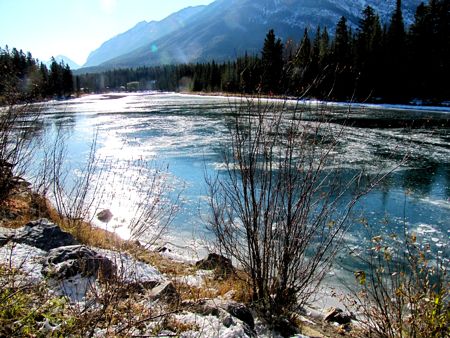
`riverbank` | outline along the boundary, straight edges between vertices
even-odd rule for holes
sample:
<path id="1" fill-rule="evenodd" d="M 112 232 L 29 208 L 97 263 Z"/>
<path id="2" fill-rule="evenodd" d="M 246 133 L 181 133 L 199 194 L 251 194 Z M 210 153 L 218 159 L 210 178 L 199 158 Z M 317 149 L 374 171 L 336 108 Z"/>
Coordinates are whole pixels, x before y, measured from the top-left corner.
<path id="1" fill-rule="evenodd" d="M 193 95 L 150 93 L 89 96 L 67 102 L 49 103 L 43 110 L 42 122 L 33 130 L 40 136 L 56 137 L 55 130 L 70 130 L 67 146 L 71 159 L 81 159 L 77 162 L 63 161 L 68 164 L 67 172 L 78 173 L 84 170 L 83 162 L 94 131 L 98 131 L 96 158 L 112 159 L 110 171 L 118 174 L 115 179 L 105 176 L 101 179 L 96 176 L 91 180 L 92 184 L 105 188 L 104 193 L 96 195 L 111 197 L 94 204 L 103 210 L 110 209 L 114 218 L 102 227 L 123 234 L 117 226 L 127 227 L 129 214 L 146 196 L 139 193 L 146 184 L 142 184 L 142 170 L 136 168 L 130 169 L 130 163 L 138 158 L 144 165 L 157 158 L 171 169 L 163 176 L 178 188 L 183 187 L 183 204 L 171 228 L 172 235 L 184 240 L 199 238 L 207 233 L 198 211 L 203 210 L 206 217 L 208 209 L 200 202 L 205 201 L 204 183 L 205 167 L 214 175 L 220 171 L 220 147 L 227 139 L 226 124 L 232 110 L 229 99 L 207 98 Z M 370 165 L 394 157 L 403 157 L 403 150 L 410 152 L 410 170 L 405 168 L 365 200 L 367 206 L 379 206 L 373 213 L 367 212 L 371 225 L 383 224 L 385 228 L 375 228 L 376 232 L 385 230 L 392 234 L 397 218 L 404 225 L 404 215 L 414 211 L 407 224 L 432 250 L 437 249 L 446 252 L 447 216 L 448 194 L 445 189 L 448 181 L 448 153 L 447 129 L 392 130 L 387 128 L 362 129 L 349 126 L 345 135 L 340 136 L 342 163 L 355 167 L 360 163 Z M 177 247 L 165 246 L 158 251 L 137 247 L 142 256 L 131 256 L 147 262 L 172 280 L 177 291 L 185 301 L 206 299 L 215 301 L 230 291 L 237 290 L 237 295 L 228 294 L 236 301 L 245 304 L 245 288 L 235 280 L 217 280 L 194 265 L 199 258 L 187 262 Z M 361 251 L 361 240 L 371 243 L 371 237 L 365 236 L 359 223 L 351 236 L 347 253 Z M 32 258 L 39 260 L 48 255 L 18 243 L 15 247 L 20 252 L 33 252 L 31 263 L 40 275 L 42 269 Z M 217 324 L 230 323 L 226 313 L 214 308 L 212 312 L 219 314 L 210 320 Z M 335 298 L 340 291 L 325 287 L 325 295 L 316 293 L 319 302 L 329 296 Z M 318 305 L 315 310 L 301 314 L 307 319 L 315 320 L 313 314 L 317 312 L 322 315 L 327 305 Z M 108 251 L 103 255 L 101 240 L 99 244 L 94 243 L 88 247 L 108 259 L 112 256 Z M 96 237 L 93 231 L 89 224 L 84 232 L 88 241 Z M 356 112 L 364 117 L 372 117 L 379 111 L 371 110 Z M 132 300 L 143 302 L 154 302 L 139 294 L 133 295 Z M 134 251 L 124 246 L 121 250 L 110 248 L 121 253 L 116 260 L 121 261 L 121 255 Z M 385 206 L 399 213 L 386 220 Z M 388 112 L 382 119 L 388 121 L 399 114 Z M 126 312 L 114 314 L 114 321 L 127 317 Z M 353 285 L 355 267 L 351 266 L 348 270 Z M 406 147 L 406 140 L 417 140 L 413 147 Z M 62 223 L 62 227 L 77 236 L 76 228 L 72 230 Z M 331 287 L 339 276 L 330 276 Z M 126 303 L 115 304 L 121 309 L 126 308 Z M 42 157 L 42 153 L 36 152 L 36 162 Z M 95 206 L 90 214 L 95 218 L 97 211 Z M 48 142 L 43 146 L 51 149 L 53 142 Z M 326 324 L 319 318 L 317 328 Z M 13 256 L 8 248 L 5 258 Z M 40 217 L 50 217 L 41 212 Z M 188 242 L 187 246 L 197 248 Z M 28 221 L 24 217 L 22 225 Z M 177 276 L 183 277 L 181 283 Z M 404 115 L 411 115 L 408 110 Z"/>
<path id="2" fill-rule="evenodd" d="M 24 306 L 14 316 L 14 325 L 1 314 L 2 332 L 11 335 L 10 329 L 17 328 L 16 324 L 27 317 L 26 307 L 36 312 L 26 326 L 31 334 L 85 334 L 91 329 L 95 337 L 143 334 L 189 337 L 271 337 L 278 335 L 270 330 L 247 305 L 249 301 L 247 287 L 242 281 L 244 273 L 240 271 L 222 275 L 223 267 L 213 264 L 207 267 L 198 262 L 189 264 L 171 259 L 170 248 L 160 248 L 154 251 L 139 244 L 121 239 L 111 232 L 96 228 L 85 222 L 74 224 L 63 219 L 45 198 L 34 193 L 25 185 L 20 187 L 0 207 L 0 279 L 5 290 L 16 290 L 20 296 L 22 290 L 28 290 L 19 303 L 2 303 L 4 310 L 9 306 Z M 56 262 L 52 256 L 63 250 L 74 250 L 78 250 L 96 255 L 95 261 L 108 262 L 110 268 L 106 271 L 118 271 L 108 277 L 102 268 L 94 273 L 78 270 L 67 275 L 78 264 L 69 262 L 70 269 L 62 268 L 63 261 L 49 270 L 47 262 Z M 323 321 L 326 308 L 317 309 L 297 316 L 298 330 L 307 336 L 320 337 L 334 337 L 342 334 L 342 328 Z M 101 303 L 109 300 L 104 310 L 86 308 L 88 302 Z M 65 275 L 45 277 L 44 270 Z M 34 308 L 34 302 L 57 305 Z M 240 312 L 233 312 L 234 306 L 238 306 Z M 87 323 L 93 324 L 96 329 L 88 328 Z M 160 309 L 154 313 L 155 305 Z M 42 237 L 45 233 L 52 238 Z M 76 309 L 84 309 L 82 314 Z M 42 221 L 43 217 L 50 221 Z"/>
<path id="3" fill-rule="evenodd" d="M 183 91 L 179 94 L 186 95 L 209 97 L 217 97 L 237 99 L 254 99 L 272 101 L 296 103 L 303 103 L 317 105 L 325 105 L 331 107 L 362 108 L 378 109 L 403 110 L 430 112 L 437 112 L 450 113 L 450 104 L 448 103 L 441 105 L 406 104 L 382 103 L 347 102 L 341 101 L 329 101 L 317 99 L 305 98 L 300 98 L 291 96 L 273 95 L 267 95 L 261 94 L 255 95 L 235 93 L 219 92 L 193 92 Z"/>

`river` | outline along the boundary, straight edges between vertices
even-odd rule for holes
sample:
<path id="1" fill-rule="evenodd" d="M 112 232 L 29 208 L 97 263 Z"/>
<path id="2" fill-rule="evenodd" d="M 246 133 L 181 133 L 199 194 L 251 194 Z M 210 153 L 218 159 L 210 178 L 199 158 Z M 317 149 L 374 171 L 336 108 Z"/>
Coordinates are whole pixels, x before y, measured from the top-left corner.
<path id="1" fill-rule="evenodd" d="M 178 201 L 179 209 L 166 238 L 182 246 L 193 247 L 202 245 L 201 240 L 210 236 L 204 226 L 208 211 L 205 207 L 205 174 L 220 171 L 221 148 L 227 141 L 226 123 L 239 99 L 166 93 L 126 93 L 127 94 L 92 95 L 72 100 L 46 103 L 42 109 L 40 136 L 44 142 L 37 151 L 35 163 L 52 144 L 56 135 L 63 135 L 67 146 L 65 166 L 70 175 L 80 175 L 89 153 L 93 137 L 97 135 L 95 156 L 107 164 L 109 173 L 114 173 L 114 180 L 104 175 L 101 185 L 104 192 L 96 210 L 110 209 L 114 216 L 107 225 L 93 218 L 96 225 L 106 227 L 126 238 L 130 233 L 125 224 L 130 220 L 133 208 L 143 200 L 142 173 L 135 163 L 150 163 L 145 170 L 150 176 L 155 167 L 160 169 L 171 188 L 169 199 Z M 448 241 L 450 230 L 450 109 L 396 106 L 319 104 L 338 125 L 346 120 L 345 134 L 339 145 L 339 158 L 346 170 L 353 171 L 363 167 L 368 170 L 381 164 L 385 169 L 394 168 L 405 155 L 409 161 L 395 170 L 393 174 L 359 202 L 347 237 L 349 247 L 356 248 L 371 235 L 361 230 L 361 223 L 369 224 L 376 233 L 402 232 L 404 226 L 416 233 L 435 250 L 448 257 Z M 320 103 L 309 102 L 312 108 Z"/>

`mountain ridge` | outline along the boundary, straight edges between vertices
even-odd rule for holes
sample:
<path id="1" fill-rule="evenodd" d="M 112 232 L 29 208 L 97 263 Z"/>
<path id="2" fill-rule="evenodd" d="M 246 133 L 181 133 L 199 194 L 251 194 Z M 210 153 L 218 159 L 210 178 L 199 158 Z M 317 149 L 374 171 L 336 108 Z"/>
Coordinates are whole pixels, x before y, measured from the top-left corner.
<path id="1" fill-rule="evenodd" d="M 257 2 L 250 0 L 217 0 L 209 5 L 204 7 L 185 21 L 185 27 L 173 31 L 149 43 L 100 64 L 104 68 L 112 68 L 146 66 L 165 64 L 197 62 L 209 61 L 213 58 L 217 61 L 225 61 L 233 59 L 247 52 L 251 54 L 258 53 L 262 45 L 265 35 L 269 29 L 274 29 L 277 35 L 284 41 L 290 38 L 298 42 L 303 34 L 304 28 L 315 29 L 318 25 L 327 26 L 331 34 L 340 16 L 346 16 L 351 26 L 356 27 L 362 11 L 367 5 L 371 5 L 380 16 L 383 23 L 388 22 L 397 1 L 373 0 L 342 1 L 332 0 L 262 0 Z M 410 24 L 413 20 L 415 8 L 422 0 L 403 0 L 404 15 L 406 24 Z"/>
<path id="2" fill-rule="evenodd" d="M 109 60 L 124 54 L 128 51 L 150 44 L 155 40 L 168 34 L 184 26 L 186 21 L 206 6 L 190 6 L 172 14 L 160 21 L 141 21 L 129 30 L 118 35 L 106 41 L 98 48 L 90 53 L 86 62 L 82 67 L 91 67 L 100 65 Z"/>
<path id="3" fill-rule="evenodd" d="M 57 63 L 61 63 L 62 62 L 70 67 L 71 70 L 76 70 L 82 67 L 74 61 L 68 57 L 64 55 L 59 55 L 55 57 L 54 58 Z M 51 58 L 50 60 L 49 60 L 44 63 L 48 66 L 50 66 L 52 62 Z"/>

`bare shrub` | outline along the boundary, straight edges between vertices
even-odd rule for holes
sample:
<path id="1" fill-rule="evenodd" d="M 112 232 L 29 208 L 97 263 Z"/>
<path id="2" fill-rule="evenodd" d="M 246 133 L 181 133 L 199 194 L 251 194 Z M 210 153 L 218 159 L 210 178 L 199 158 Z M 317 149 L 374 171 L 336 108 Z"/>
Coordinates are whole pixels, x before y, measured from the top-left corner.
<path id="1" fill-rule="evenodd" d="M 365 269 L 354 273 L 359 286 L 353 294 L 353 299 L 348 305 L 359 313 L 358 319 L 365 336 L 372 337 L 394 338 L 405 337 L 447 337 L 450 333 L 448 325 L 450 318 L 450 282 L 448 274 L 448 261 L 441 256 L 431 252 L 429 245 L 417 240 L 415 233 L 405 233 L 404 239 L 396 236 L 373 236 L 373 247 L 359 257 Z"/>
<path id="2" fill-rule="evenodd" d="M 251 283 L 253 303 L 269 321 L 274 322 L 281 316 L 303 305 L 315 291 L 330 267 L 348 226 L 348 219 L 353 207 L 360 197 L 374 187 L 384 175 L 380 173 L 370 178 L 360 172 L 350 177 L 344 175 L 338 156 L 340 139 L 344 136 L 346 127 L 334 125 L 325 118 L 323 107 L 291 106 L 287 103 L 272 103 L 259 100 L 248 100 L 238 107 L 229 126 L 230 143 L 225 145 L 226 150 L 223 155 L 224 170 L 215 177 L 207 177 L 211 215 L 208 226 L 215 236 L 218 249 L 225 255 L 234 259 L 248 274 Z"/>
<path id="3" fill-rule="evenodd" d="M 30 164 L 32 149 L 32 141 L 31 143 L 33 128 L 37 123 L 39 116 L 40 108 L 36 106 L 11 104 L 10 106 L 0 107 L 0 202 L 5 200 L 15 188 L 23 181 L 22 177 L 27 170 Z"/>
<path id="4" fill-rule="evenodd" d="M 56 134 L 46 138 L 42 142 L 42 158 L 38 159 L 40 164 L 36 171 L 34 183 L 34 188 L 41 194 L 48 197 L 54 204 L 66 227 L 70 229 L 77 237 L 82 237 L 86 224 L 92 223 L 102 209 L 113 204 L 129 203 L 128 216 L 114 215 L 120 219 L 121 226 L 126 226 L 131 240 L 139 240 L 149 246 L 159 240 L 173 220 L 178 210 L 179 197 L 182 190 L 175 191 L 167 166 L 157 164 L 154 160 L 139 159 L 135 160 L 121 160 L 108 157 L 102 157 L 98 155 L 98 130 L 94 133 L 87 156 L 77 168 L 73 166 L 67 161 L 68 155 L 67 147 L 68 141 L 61 131 L 57 130 Z M 103 221 L 107 228 L 112 216 Z M 115 231 L 111 226 L 108 230 Z"/>
<path id="5" fill-rule="evenodd" d="M 134 208 L 132 217 L 128 226 L 130 230 L 130 238 L 133 240 L 143 240 L 147 247 L 155 244 L 161 237 L 171 224 L 179 209 L 180 196 L 182 192 L 182 188 L 178 192 L 174 192 L 174 188 L 169 178 L 168 170 L 168 166 L 159 166 L 155 164 L 147 164 L 142 161 L 138 161 L 135 165 L 136 171 L 135 175 L 136 181 L 133 185 L 139 188 L 141 199 Z"/>
<path id="6" fill-rule="evenodd" d="M 78 172 L 78 174 L 74 174 L 73 169 L 65 167 L 66 153 L 66 144 L 63 137 L 59 133 L 56 137 L 55 145 L 51 151 L 51 168 L 52 195 L 58 212 L 68 222 L 69 228 L 75 228 L 76 231 L 80 230 L 79 223 L 83 221 L 91 221 L 93 216 L 98 209 L 99 198 L 102 193 L 100 184 L 104 168 L 99 164 L 100 160 L 96 158 L 97 135 L 95 134 L 91 143 L 90 149 L 84 165 Z"/>

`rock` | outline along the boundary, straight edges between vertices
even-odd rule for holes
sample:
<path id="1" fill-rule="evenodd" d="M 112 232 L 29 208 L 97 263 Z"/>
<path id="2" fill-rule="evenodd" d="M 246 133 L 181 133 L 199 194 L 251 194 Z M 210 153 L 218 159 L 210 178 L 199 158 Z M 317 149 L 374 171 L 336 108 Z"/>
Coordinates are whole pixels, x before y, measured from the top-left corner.
<path id="1" fill-rule="evenodd" d="M 213 316 L 219 318 L 224 326 L 229 327 L 236 325 L 236 321 L 234 318 L 242 321 L 245 333 L 249 337 L 256 337 L 254 317 L 251 312 L 244 304 L 218 299 L 204 299 L 196 301 L 185 301 L 181 303 L 181 307 L 187 311 L 196 313 L 205 316 Z"/>
<path id="2" fill-rule="evenodd" d="M 136 294 L 141 295 L 145 294 L 148 291 L 154 288 L 160 284 L 159 282 L 155 281 L 145 281 L 143 282 L 135 282 L 119 283 L 119 285 L 117 289 L 117 296 L 122 299 L 127 299 L 131 297 Z"/>
<path id="3" fill-rule="evenodd" d="M 137 240 L 132 241 L 131 244 L 138 248 L 144 248 L 144 247 L 139 240 L 135 239 Z"/>
<path id="4" fill-rule="evenodd" d="M 274 325 L 274 329 L 283 337 L 288 337 L 297 336 L 300 332 L 299 328 L 286 318 L 279 318 L 275 321 Z"/>
<path id="5" fill-rule="evenodd" d="M 204 270 L 215 270 L 217 274 L 218 274 L 222 277 L 229 275 L 234 273 L 234 268 L 233 268 L 231 260 L 218 254 L 210 253 L 207 258 L 196 262 L 196 268 Z"/>
<path id="6" fill-rule="evenodd" d="M 0 247 L 2 247 L 8 243 L 10 241 L 11 237 L 6 234 L 4 234 L 0 233 Z"/>
<path id="7" fill-rule="evenodd" d="M 15 231 L 4 228 L 0 228 L 0 247 L 2 247 L 8 243 L 14 236 L 15 235 Z"/>
<path id="8" fill-rule="evenodd" d="M 68 233 L 61 230 L 59 226 L 46 219 L 39 220 L 27 223 L 24 227 L 17 229 L 11 240 L 18 243 L 25 244 L 35 247 L 45 251 L 49 251 L 55 248 L 63 246 L 76 245 L 78 243 L 71 234 Z"/>
<path id="9" fill-rule="evenodd" d="M 335 308 L 334 307 L 329 309 L 329 310 L 325 315 L 324 320 L 328 322 L 335 322 L 341 325 L 349 324 L 354 317 L 355 316 L 351 313 L 347 313 L 342 310 L 343 309 Z"/>
<path id="10" fill-rule="evenodd" d="M 163 246 L 164 247 L 160 247 L 156 248 L 155 252 L 161 253 L 170 252 L 168 253 L 172 252 L 172 250 L 168 248 Z"/>
<path id="11" fill-rule="evenodd" d="M 248 307 L 243 304 L 239 303 L 229 303 L 226 309 L 231 315 L 239 319 L 250 327 L 251 330 L 254 330 L 255 326 L 255 324 L 253 316 L 251 312 Z"/>
<path id="12" fill-rule="evenodd" d="M 98 277 L 102 279 L 110 279 L 114 277 L 116 272 L 116 266 L 110 259 L 98 254 L 94 250 L 82 245 L 74 245 L 70 246 L 66 246 L 53 249 L 48 253 L 43 263 L 42 275 L 52 277 L 58 279 L 66 279 L 77 275 Z"/>
<path id="13" fill-rule="evenodd" d="M 227 316 L 223 319 L 222 323 L 225 327 L 229 328 L 234 325 L 235 325 L 235 323 L 232 316 L 230 315 L 228 316 Z"/>
<path id="14" fill-rule="evenodd" d="M 180 297 L 173 283 L 169 281 L 162 283 L 155 287 L 149 292 L 149 296 L 154 299 L 161 300 L 165 301 L 170 304 L 176 304 L 180 301 Z"/>
<path id="15" fill-rule="evenodd" d="M 160 283 L 156 281 L 142 281 L 138 282 L 131 282 L 127 283 L 126 287 L 126 291 L 130 294 L 136 293 L 140 294 L 144 294 L 147 291 L 153 289 L 159 285 Z"/>
<path id="16" fill-rule="evenodd" d="M 203 299 L 196 301 L 186 301 L 182 302 L 181 306 L 191 312 L 205 316 L 214 316 L 218 318 L 222 316 L 227 316 L 228 314 L 226 311 L 219 307 L 218 303 L 216 301 L 207 299 Z"/>
<path id="17" fill-rule="evenodd" d="M 0 217 L 3 223 L 4 220 L 14 220 L 18 218 L 18 213 L 11 210 L 6 210 L 4 209 L 0 211 Z"/>
<path id="18" fill-rule="evenodd" d="M 109 209 L 107 209 L 100 211 L 97 215 L 97 219 L 101 221 L 101 222 L 108 223 L 113 218 L 113 214 L 112 213 Z"/>

